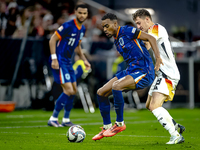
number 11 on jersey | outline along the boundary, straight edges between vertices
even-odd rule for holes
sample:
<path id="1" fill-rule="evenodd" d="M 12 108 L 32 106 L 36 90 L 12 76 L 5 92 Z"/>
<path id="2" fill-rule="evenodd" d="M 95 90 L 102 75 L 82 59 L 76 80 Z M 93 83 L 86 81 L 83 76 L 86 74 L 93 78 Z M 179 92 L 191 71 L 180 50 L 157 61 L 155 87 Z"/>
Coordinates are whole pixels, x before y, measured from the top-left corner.
<path id="1" fill-rule="evenodd" d="M 68 45 L 73 46 L 75 42 L 75 38 L 70 38 L 68 44 Z"/>

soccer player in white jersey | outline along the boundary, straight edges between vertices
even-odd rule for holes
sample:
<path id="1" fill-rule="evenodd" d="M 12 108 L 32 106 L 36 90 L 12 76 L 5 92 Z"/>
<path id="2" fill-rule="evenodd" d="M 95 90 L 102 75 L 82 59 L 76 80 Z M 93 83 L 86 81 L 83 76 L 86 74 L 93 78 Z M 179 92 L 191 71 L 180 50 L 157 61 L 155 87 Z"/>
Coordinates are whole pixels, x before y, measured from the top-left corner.
<path id="1" fill-rule="evenodd" d="M 156 72 L 156 77 L 149 91 L 146 106 L 154 115 L 165 129 L 169 132 L 171 136 L 170 141 L 165 144 L 176 144 L 184 142 L 184 137 L 183 139 L 182 133 L 185 129 L 185 127 L 175 122 L 171 116 L 166 109 L 162 107 L 163 103 L 168 101 L 172 101 L 173 99 L 176 87 L 180 79 L 180 74 L 176 64 L 169 40 L 169 38 L 168 34 L 166 30 L 162 25 L 153 23 L 152 20 L 150 13 L 147 10 L 143 9 L 138 9 L 133 15 L 133 19 L 135 22 L 138 28 L 143 31 L 148 33 L 156 38 L 157 44 L 159 49 L 160 55 L 164 65 L 161 65 L 159 70 L 157 71 Z M 151 48 L 149 44 L 147 43 L 146 42 L 146 46 L 150 53 L 151 49 Z M 180 132 L 177 131 L 178 128 L 180 128 Z M 155 60 L 154 54 L 152 59 Z"/>

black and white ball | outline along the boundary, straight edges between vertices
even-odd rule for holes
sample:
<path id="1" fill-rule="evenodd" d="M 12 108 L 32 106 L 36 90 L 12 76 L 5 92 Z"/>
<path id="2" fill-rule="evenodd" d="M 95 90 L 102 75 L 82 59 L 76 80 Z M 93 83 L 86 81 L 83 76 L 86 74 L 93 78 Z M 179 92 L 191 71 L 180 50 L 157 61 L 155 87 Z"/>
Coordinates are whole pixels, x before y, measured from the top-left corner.
<path id="1" fill-rule="evenodd" d="M 86 134 L 83 128 L 79 125 L 73 125 L 75 126 L 71 126 L 68 130 L 66 135 L 69 141 L 72 142 L 77 142 L 75 143 L 83 142 L 84 138 L 85 140 Z"/>

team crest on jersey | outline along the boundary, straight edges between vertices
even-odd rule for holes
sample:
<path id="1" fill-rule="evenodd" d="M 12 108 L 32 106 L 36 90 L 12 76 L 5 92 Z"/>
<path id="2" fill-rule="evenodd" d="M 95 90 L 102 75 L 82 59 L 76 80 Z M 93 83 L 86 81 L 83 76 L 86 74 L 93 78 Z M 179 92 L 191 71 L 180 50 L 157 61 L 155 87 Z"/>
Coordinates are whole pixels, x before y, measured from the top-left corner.
<path id="1" fill-rule="evenodd" d="M 120 45 L 123 46 L 124 46 L 124 41 L 122 37 L 120 37 L 119 40 Z"/>
<path id="2" fill-rule="evenodd" d="M 80 41 L 83 37 L 84 33 L 82 31 L 80 35 Z"/>
<path id="3" fill-rule="evenodd" d="M 65 76 L 66 80 L 70 80 L 70 76 L 69 73 L 66 73 Z"/>
<path id="4" fill-rule="evenodd" d="M 132 33 L 135 33 L 136 29 L 137 28 L 133 28 L 132 31 Z"/>

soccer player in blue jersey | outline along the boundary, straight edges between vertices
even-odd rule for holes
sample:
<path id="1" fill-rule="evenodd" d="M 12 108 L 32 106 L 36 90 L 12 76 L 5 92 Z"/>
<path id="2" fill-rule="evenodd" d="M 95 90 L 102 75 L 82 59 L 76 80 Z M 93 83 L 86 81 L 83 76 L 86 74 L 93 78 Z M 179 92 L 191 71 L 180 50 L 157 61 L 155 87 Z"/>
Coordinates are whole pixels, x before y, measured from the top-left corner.
<path id="1" fill-rule="evenodd" d="M 82 51 L 81 46 L 81 40 L 83 37 L 85 33 L 85 28 L 82 24 L 86 19 L 88 15 L 88 9 L 85 5 L 81 4 L 76 6 L 75 11 L 76 18 L 67 22 L 66 22 L 59 27 L 52 36 L 49 42 L 50 49 L 51 55 L 51 65 L 54 78 L 54 81 L 60 84 L 63 90 L 63 92 L 59 97 L 56 102 L 54 110 L 52 115 L 48 121 L 48 125 L 51 126 L 57 127 L 70 126 L 74 125 L 70 120 L 69 116 L 71 110 L 73 106 L 73 100 L 77 90 L 76 79 L 75 73 L 72 67 L 71 59 L 72 55 L 75 51 L 84 62 L 85 67 L 86 65 L 86 70 L 90 70 L 90 64 L 85 57 Z M 62 120 L 62 124 L 59 124 L 58 119 L 59 112 L 63 109 L 64 106 L 64 116 Z"/>
<path id="2" fill-rule="evenodd" d="M 126 129 L 126 126 L 124 122 L 123 115 L 124 100 L 122 95 L 122 91 L 125 91 L 137 89 L 142 89 L 146 87 L 151 85 L 154 79 L 155 74 L 154 69 L 158 70 L 162 62 L 156 42 L 156 39 L 152 36 L 134 27 L 128 26 L 119 26 L 117 22 L 117 16 L 111 13 L 103 15 L 102 22 L 103 30 L 108 37 L 114 37 L 114 42 L 116 46 L 118 52 L 122 55 L 128 66 L 127 69 L 120 72 L 116 74 L 116 76 L 109 81 L 102 87 L 97 91 L 97 98 L 99 103 L 99 107 L 103 121 L 104 125 L 101 132 L 92 138 L 94 140 L 99 140 L 104 137 L 110 137 Z M 113 94 L 114 100 L 114 104 L 116 115 L 117 115 L 115 124 L 112 126 L 110 115 L 110 104 L 108 96 Z M 155 68 L 154 68 L 152 60 L 149 53 L 146 48 L 142 40 L 149 41 L 155 54 L 156 60 Z"/>

